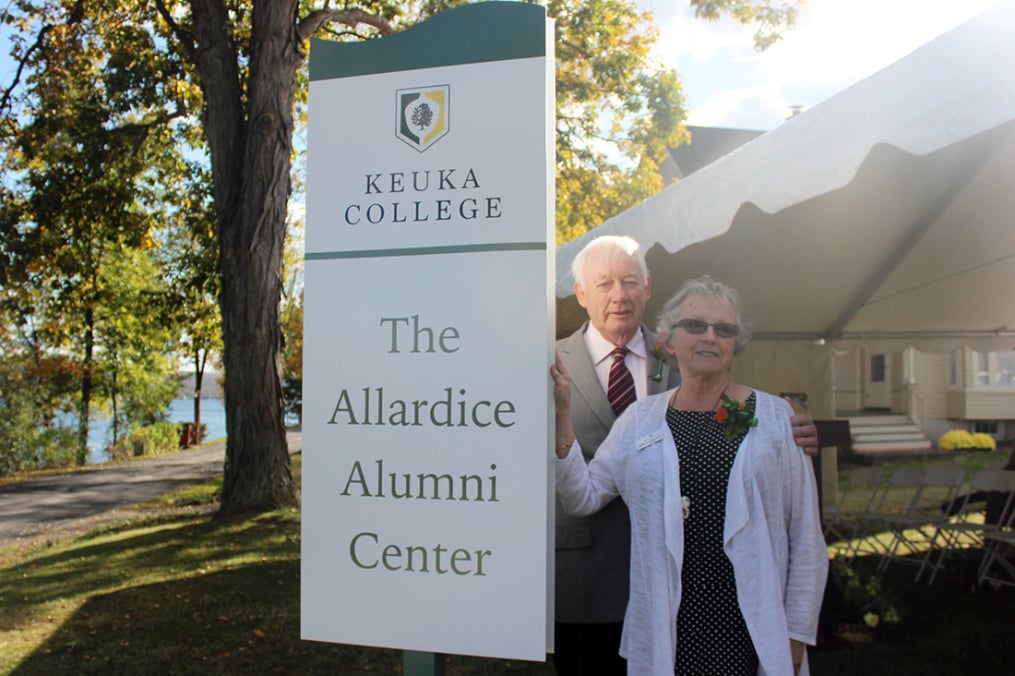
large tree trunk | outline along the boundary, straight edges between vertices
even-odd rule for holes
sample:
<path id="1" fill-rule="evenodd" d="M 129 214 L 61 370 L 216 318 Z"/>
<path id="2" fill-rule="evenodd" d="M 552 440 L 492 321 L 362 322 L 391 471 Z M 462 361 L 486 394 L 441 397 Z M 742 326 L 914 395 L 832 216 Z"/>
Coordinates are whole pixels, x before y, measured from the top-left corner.
<path id="1" fill-rule="evenodd" d="M 218 224 L 224 352 L 227 443 L 221 514 L 268 510 L 297 504 L 285 435 L 281 378 L 281 334 L 279 322 L 284 242 L 292 147 L 292 108 L 296 74 L 301 58 L 296 29 L 297 0 L 255 0 L 245 112 L 235 51 L 225 6 L 220 0 L 192 0 L 199 46 L 198 61 L 205 97 L 207 118 L 205 127 L 210 147 Z"/>

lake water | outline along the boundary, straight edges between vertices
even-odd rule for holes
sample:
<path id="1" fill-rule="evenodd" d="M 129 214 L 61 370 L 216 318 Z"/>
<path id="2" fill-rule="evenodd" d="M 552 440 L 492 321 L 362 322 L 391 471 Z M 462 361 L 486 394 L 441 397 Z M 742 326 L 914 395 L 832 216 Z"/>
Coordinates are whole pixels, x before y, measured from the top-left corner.
<path id="1" fill-rule="evenodd" d="M 206 430 L 205 439 L 210 440 L 220 439 L 226 437 L 226 427 L 224 403 L 224 399 L 202 399 L 201 406 L 201 421 Z M 106 462 L 108 458 L 103 449 L 111 442 L 111 421 L 107 419 L 91 421 L 89 432 L 90 463 Z M 178 399 L 172 401 L 167 411 L 169 422 L 186 422 L 194 420 L 193 399 Z"/>

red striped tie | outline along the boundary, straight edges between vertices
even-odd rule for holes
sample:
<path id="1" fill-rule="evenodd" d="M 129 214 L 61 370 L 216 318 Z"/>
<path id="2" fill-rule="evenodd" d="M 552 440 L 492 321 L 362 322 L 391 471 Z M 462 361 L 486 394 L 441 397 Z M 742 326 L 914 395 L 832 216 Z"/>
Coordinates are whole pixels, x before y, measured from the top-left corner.
<path id="1" fill-rule="evenodd" d="M 614 358 L 609 373 L 607 397 L 615 413 L 618 417 L 628 406 L 636 400 L 636 392 L 633 378 L 625 363 L 625 356 L 628 351 L 625 347 L 616 347 L 612 353 Z"/>

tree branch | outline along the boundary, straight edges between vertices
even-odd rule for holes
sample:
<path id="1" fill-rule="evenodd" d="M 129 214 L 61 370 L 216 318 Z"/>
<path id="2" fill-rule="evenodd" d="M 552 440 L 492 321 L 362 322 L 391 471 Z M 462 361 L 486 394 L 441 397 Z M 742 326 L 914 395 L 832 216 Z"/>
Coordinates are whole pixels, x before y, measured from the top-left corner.
<path id="1" fill-rule="evenodd" d="M 300 40 L 306 40 L 325 24 L 332 23 L 339 23 L 354 28 L 359 24 L 364 24 L 375 27 L 384 36 L 391 34 L 393 30 L 389 22 L 380 17 L 361 10 L 335 10 L 323 9 L 311 12 L 298 23 L 297 29 Z"/>
<path id="2" fill-rule="evenodd" d="M 189 54 L 193 57 L 196 51 L 196 39 L 193 33 L 185 29 L 177 23 L 168 9 L 163 0 L 154 0 L 158 13 Z"/>
<path id="3" fill-rule="evenodd" d="M 134 154 L 138 153 L 153 129 L 167 124 L 173 120 L 182 117 L 186 114 L 186 110 L 178 106 L 175 110 L 167 110 L 159 114 L 155 114 L 145 121 L 128 123 L 111 129 L 110 134 L 116 136 L 121 135 L 131 140 L 132 150 Z"/>
<path id="4" fill-rule="evenodd" d="M 51 25 L 46 25 L 40 31 L 35 42 L 25 53 L 22 58 L 17 61 L 17 68 L 13 80 L 9 86 L 5 89 L 0 97 L 0 115 L 8 109 L 13 92 L 20 82 L 23 71 L 29 58 L 34 51 L 41 48 L 45 40 L 46 35 L 55 27 Z"/>
<path id="5" fill-rule="evenodd" d="M 46 24 L 41 28 L 35 41 L 17 62 L 17 68 L 12 82 L 3 92 L 0 98 L 0 114 L 8 110 L 13 92 L 20 83 L 22 74 L 33 52 L 44 49 L 47 36 L 56 26 L 55 24 Z M 84 0 L 77 0 L 70 10 L 66 26 L 82 23 L 85 11 Z"/>

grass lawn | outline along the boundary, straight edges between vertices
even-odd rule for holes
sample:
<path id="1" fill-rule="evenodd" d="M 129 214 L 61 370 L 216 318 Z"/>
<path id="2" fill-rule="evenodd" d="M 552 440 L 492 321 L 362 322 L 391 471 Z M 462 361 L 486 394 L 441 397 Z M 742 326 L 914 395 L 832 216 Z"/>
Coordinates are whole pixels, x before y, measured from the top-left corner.
<path id="1" fill-rule="evenodd" d="M 965 567 L 939 576 L 932 587 L 913 581 L 915 567 L 891 566 L 882 581 L 882 589 L 890 595 L 901 616 L 900 624 L 880 624 L 874 642 L 852 646 L 832 642 L 810 652 L 811 673 L 817 676 L 889 675 L 893 676 L 942 675 L 983 676 L 1013 673 L 1012 666 L 1015 662 L 1015 643 L 1011 640 L 1015 619 L 1015 589 L 982 587 L 971 591 L 975 575 L 975 560 L 971 568 Z M 872 569 L 874 561 L 858 561 L 860 568 Z"/>
<path id="2" fill-rule="evenodd" d="M 212 518 L 217 482 L 169 495 L 137 510 L 136 517 L 77 536 L 27 549 L 0 549 L 0 674 L 328 674 L 401 673 L 402 652 L 299 640 L 299 511 L 289 510 L 242 518 Z M 980 588 L 971 593 L 963 566 L 941 575 L 933 587 L 912 583 L 913 568 L 893 565 L 884 582 L 902 614 L 902 623 L 882 628 L 874 642 L 850 648 L 830 644 L 811 653 L 812 673 L 819 675 L 856 674 L 1010 674 L 1015 661 L 1015 641 L 1010 640 L 1015 622 L 1015 589 Z M 450 675 L 553 674 L 548 664 L 448 656 L 445 671 Z M 299 477 L 300 457 L 294 455 L 294 474 Z M 336 612 L 356 613 L 356 608 L 336 608 Z"/>
<path id="3" fill-rule="evenodd" d="M 74 537 L 28 550 L 9 548 L 0 551 L 0 674 L 38 675 L 87 674 L 328 674 L 401 673 L 402 652 L 299 640 L 300 516 L 297 510 L 276 511 L 254 517 L 212 518 L 219 481 L 168 495 L 139 509 L 136 517 Z M 554 670 L 543 664 L 447 656 L 447 675 L 552 674 Z M 300 455 L 295 455 L 293 471 L 299 481 Z M 356 612 L 356 608 L 336 608 L 336 612 Z"/>

